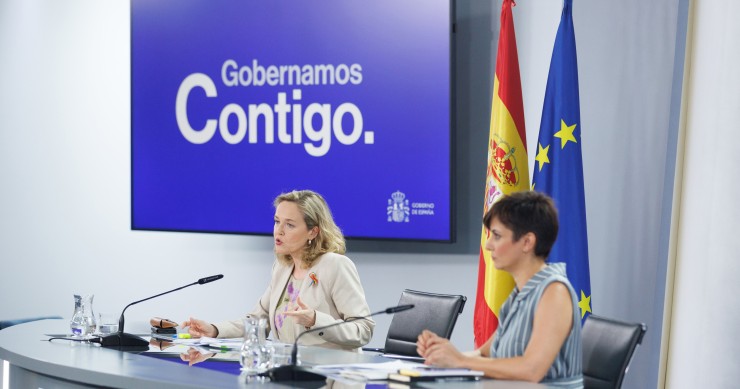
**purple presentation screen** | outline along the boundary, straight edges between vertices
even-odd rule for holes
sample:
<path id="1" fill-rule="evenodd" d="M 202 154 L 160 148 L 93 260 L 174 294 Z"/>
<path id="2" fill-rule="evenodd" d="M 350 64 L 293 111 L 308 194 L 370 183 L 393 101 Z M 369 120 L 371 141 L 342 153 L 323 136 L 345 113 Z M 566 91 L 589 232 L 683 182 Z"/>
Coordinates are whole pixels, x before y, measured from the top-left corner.
<path id="1" fill-rule="evenodd" d="M 280 193 L 296 189 L 312 189 L 324 195 L 338 224 L 347 237 L 359 238 L 452 241 L 451 134 L 451 60 L 452 12 L 450 0 L 325 0 L 303 1 L 277 0 L 133 0 L 131 5 L 132 229 L 255 234 L 272 234 L 273 200 Z"/>

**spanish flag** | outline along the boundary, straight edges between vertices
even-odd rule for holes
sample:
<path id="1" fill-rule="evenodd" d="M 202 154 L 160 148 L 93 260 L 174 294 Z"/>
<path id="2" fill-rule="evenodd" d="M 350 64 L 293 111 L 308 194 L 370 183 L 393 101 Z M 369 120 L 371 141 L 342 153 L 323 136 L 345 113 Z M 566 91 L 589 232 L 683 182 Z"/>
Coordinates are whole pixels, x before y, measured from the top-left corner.
<path id="1" fill-rule="evenodd" d="M 515 36 L 512 13 L 512 8 L 515 4 L 513 0 L 504 0 L 502 5 L 500 29 L 493 90 L 491 116 L 489 135 L 484 208 L 484 214 L 500 195 L 529 190 L 529 176 L 521 85 Z M 514 288 L 514 281 L 509 274 L 495 269 L 489 253 L 485 248 L 488 232 L 485 225 L 482 230 L 480 247 L 478 285 L 474 317 L 474 331 L 476 348 L 486 342 L 497 328 L 499 309 Z"/>

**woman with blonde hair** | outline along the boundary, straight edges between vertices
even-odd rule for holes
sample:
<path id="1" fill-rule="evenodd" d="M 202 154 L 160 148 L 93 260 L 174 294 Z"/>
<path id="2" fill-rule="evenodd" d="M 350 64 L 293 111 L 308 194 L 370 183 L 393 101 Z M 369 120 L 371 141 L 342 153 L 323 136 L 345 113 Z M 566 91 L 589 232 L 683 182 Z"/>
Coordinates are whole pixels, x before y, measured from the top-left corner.
<path id="1" fill-rule="evenodd" d="M 274 339 L 286 343 L 293 343 L 297 336 L 310 329 L 346 320 L 351 317 L 361 317 L 370 314 L 358 273 L 353 262 L 345 254 L 345 242 L 343 234 L 334 221 L 326 201 L 317 193 L 307 189 L 280 194 L 274 201 L 275 210 L 273 236 L 276 256 L 269 285 L 249 315 L 266 318 Z M 351 321 L 347 324 L 308 334 L 300 339 L 302 344 L 349 350 L 354 350 L 368 343 L 371 339 L 375 323 L 370 318 Z M 216 324 L 211 324 L 202 320 L 191 318 L 183 323 L 192 336 L 225 337 L 239 337 L 243 335 L 243 324 L 241 320 L 228 321 Z"/>

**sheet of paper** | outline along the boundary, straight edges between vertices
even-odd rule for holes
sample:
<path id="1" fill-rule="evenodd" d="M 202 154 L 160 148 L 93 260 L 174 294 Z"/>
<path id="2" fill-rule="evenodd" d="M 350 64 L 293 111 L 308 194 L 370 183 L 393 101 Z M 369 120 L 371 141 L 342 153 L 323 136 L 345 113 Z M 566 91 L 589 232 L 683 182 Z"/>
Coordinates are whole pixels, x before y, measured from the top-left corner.
<path id="1" fill-rule="evenodd" d="M 388 378 L 388 374 L 396 372 L 401 369 L 411 369 L 423 366 L 423 364 L 419 363 L 401 360 L 388 361 L 390 362 L 374 363 L 340 364 L 330 365 L 323 365 L 315 366 L 314 369 L 328 376 L 334 376 L 359 381 L 384 380 Z"/>
<path id="2" fill-rule="evenodd" d="M 411 377 L 448 377 L 452 376 L 463 377 L 479 377 L 484 375 L 483 371 L 472 370 L 461 368 L 442 368 L 426 366 L 420 367 L 399 369 L 399 374 Z"/>
<path id="3" fill-rule="evenodd" d="M 206 345 L 213 348 L 217 348 L 223 350 L 240 350 L 242 345 L 244 342 L 244 338 L 201 338 L 200 345 Z"/>
<path id="4" fill-rule="evenodd" d="M 208 346 L 218 348 L 239 349 L 243 342 L 243 338 L 218 338 L 202 337 L 200 338 L 193 338 L 189 339 L 179 338 L 172 338 L 171 341 L 176 344 L 188 345 L 193 346 L 197 345 L 204 346 Z"/>

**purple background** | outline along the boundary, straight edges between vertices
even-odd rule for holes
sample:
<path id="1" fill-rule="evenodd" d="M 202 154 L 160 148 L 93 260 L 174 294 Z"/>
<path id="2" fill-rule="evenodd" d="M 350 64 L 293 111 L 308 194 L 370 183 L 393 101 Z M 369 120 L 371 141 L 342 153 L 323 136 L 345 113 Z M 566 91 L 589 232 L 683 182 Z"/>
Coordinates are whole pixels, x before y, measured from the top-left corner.
<path id="1" fill-rule="evenodd" d="M 348 237 L 394 239 L 449 240 L 451 232 L 450 81 L 450 7 L 447 0 L 384 0 L 376 1 L 326 0 L 307 2 L 290 1 L 182 0 L 133 0 L 132 13 L 132 228 L 142 229 L 272 234 L 273 198 L 281 192 L 297 189 L 312 189 L 325 196 L 340 227 Z M 332 134 L 330 151 L 320 158 L 309 155 L 302 144 L 280 144 L 275 130 L 275 144 L 264 144 L 264 129 L 260 120 L 257 144 L 250 144 L 247 137 L 237 145 L 226 144 L 218 131 L 208 143 L 197 145 L 187 141 L 176 126 L 175 98 L 181 82 L 192 73 L 204 73 L 213 80 L 219 96 L 208 99 L 199 87 L 191 92 L 187 114 L 193 128 L 201 128 L 207 119 L 218 119 L 223 106 L 235 102 L 248 112 L 248 104 L 276 104 L 278 92 L 285 92 L 291 105 L 293 89 L 301 89 L 303 111 L 312 103 L 331 104 L 334 111 L 342 102 L 353 102 L 363 114 L 365 132 L 374 131 L 375 144 L 365 145 L 362 137 L 353 145 L 342 145 Z M 362 84 L 332 85 L 224 86 L 220 70 L 227 59 L 233 59 L 241 66 L 251 66 L 253 58 L 262 66 L 276 65 L 361 64 Z M 412 202 L 435 203 L 434 216 L 411 215 L 408 223 L 389 222 L 386 210 L 392 193 L 399 189 Z M 344 122 L 345 133 L 353 127 L 347 115 Z M 288 114 L 288 129 L 292 134 L 292 112 Z M 233 133 L 237 125 L 232 115 L 230 126 Z M 303 142 L 309 142 L 304 131 Z"/>

